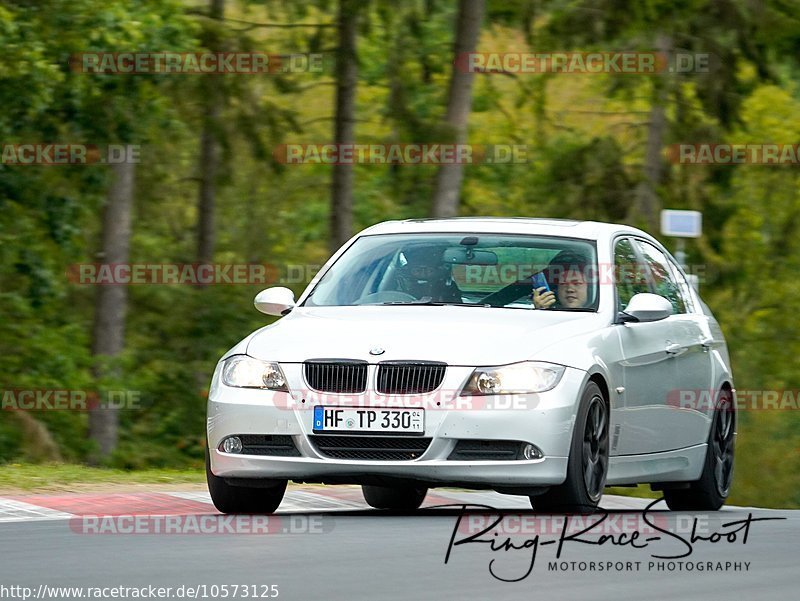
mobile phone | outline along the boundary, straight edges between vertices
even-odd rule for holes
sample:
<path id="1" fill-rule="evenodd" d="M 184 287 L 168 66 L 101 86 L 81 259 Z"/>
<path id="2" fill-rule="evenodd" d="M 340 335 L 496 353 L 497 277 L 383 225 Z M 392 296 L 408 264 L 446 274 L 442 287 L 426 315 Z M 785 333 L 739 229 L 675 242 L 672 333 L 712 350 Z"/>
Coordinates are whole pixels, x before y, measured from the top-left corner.
<path id="1" fill-rule="evenodd" d="M 533 289 L 536 290 L 543 287 L 547 290 L 544 291 L 546 292 L 552 291 L 551 290 L 543 273 L 539 272 L 531 276 Z"/>

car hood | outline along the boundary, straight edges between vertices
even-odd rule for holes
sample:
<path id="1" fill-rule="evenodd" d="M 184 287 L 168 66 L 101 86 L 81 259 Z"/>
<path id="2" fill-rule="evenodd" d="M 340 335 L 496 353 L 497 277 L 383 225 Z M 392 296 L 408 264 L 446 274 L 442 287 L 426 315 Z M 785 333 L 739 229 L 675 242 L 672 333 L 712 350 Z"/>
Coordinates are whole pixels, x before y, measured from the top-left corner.
<path id="1" fill-rule="evenodd" d="M 443 361 L 451 365 L 498 365 L 532 358 L 539 351 L 554 344 L 594 330 L 599 326 L 598 314 L 590 313 L 447 306 L 359 306 L 355 307 L 299 307 L 277 322 L 254 333 L 249 339 L 247 354 L 260 359 L 288 363 L 323 358 L 353 359 L 370 361 L 413 360 Z M 377 355 L 369 354 L 372 349 L 384 349 L 383 353 Z"/>

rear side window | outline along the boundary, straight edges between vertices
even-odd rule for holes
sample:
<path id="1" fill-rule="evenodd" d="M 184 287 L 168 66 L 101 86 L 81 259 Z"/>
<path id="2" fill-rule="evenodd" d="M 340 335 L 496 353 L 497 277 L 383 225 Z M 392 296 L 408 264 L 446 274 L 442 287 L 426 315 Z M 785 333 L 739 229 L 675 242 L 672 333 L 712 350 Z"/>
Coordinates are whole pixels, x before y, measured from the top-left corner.
<path id="1" fill-rule="evenodd" d="M 675 278 L 670 263 L 665 254 L 651 244 L 640 240 L 636 240 L 648 269 L 654 293 L 666 298 L 672 303 L 674 314 L 682 314 L 687 312 L 687 307 L 683 295 Z"/>
<path id="2" fill-rule="evenodd" d="M 637 255 L 630 240 L 625 237 L 617 241 L 614 248 L 615 272 L 615 281 L 617 297 L 617 311 L 624 311 L 633 296 L 639 293 L 646 293 L 651 291 L 646 276 L 646 272 Z"/>

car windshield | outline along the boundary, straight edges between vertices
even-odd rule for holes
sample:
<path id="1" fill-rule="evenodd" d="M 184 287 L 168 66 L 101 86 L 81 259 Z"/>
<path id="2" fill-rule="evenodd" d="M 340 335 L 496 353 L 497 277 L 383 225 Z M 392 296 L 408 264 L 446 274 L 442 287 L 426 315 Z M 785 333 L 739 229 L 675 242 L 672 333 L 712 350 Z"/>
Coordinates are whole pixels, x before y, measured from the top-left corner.
<path id="1" fill-rule="evenodd" d="M 548 310 L 595 311 L 597 304 L 597 278 L 588 277 L 588 273 L 597 273 L 596 249 L 593 243 L 583 240 L 555 237 L 495 234 L 452 233 L 371 235 L 358 238 L 322 277 L 305 301 L 308 306 L 403 305 L 460 305 L 531 309 L 534 285 L 541 293 L 542 286 L 553 292 L 556 301 Z"/>

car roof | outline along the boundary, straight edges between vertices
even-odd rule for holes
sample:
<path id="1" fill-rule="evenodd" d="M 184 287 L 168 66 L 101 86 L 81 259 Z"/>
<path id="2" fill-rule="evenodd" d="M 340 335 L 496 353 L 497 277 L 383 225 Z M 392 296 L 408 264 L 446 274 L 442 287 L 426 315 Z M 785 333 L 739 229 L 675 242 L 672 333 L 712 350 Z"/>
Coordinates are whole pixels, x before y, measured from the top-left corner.
<path id="1" fill-rule="evenodd" d="M 632 226 L 592 221 L 583 221 L 564 219 L 518 217 L 456 217 L 450 218 L 413 219 L 383 222 L 372 226 L 361 232 L 361 235 L 370 235 L 396 233 L 447 233 L 451 232 L 523 234 L 565 237 L 594 240 L 606 239 L 619 234 L 630 234 L 653 238 L 648 234 Z"/>

